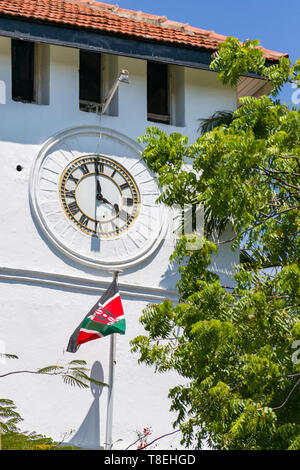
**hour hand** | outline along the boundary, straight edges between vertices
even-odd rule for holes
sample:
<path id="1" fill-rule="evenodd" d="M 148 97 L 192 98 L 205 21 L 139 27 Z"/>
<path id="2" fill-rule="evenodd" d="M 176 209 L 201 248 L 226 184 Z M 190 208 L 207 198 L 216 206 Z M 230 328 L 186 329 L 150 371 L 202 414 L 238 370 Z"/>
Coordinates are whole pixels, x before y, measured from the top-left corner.
<path id="1" fill-rule="evenodd" d="M 103 200 L 103 196 L 102 195 L 100 182 L 97 179 L 97 200 Z"/>
<path id="2" fill-rule="evenodd" d="M 113 203 L 112 205 L 107 199 L 102 196 L 101 197 L 101 202 L 102 202 L 109 205 L 113 207 Z"/>

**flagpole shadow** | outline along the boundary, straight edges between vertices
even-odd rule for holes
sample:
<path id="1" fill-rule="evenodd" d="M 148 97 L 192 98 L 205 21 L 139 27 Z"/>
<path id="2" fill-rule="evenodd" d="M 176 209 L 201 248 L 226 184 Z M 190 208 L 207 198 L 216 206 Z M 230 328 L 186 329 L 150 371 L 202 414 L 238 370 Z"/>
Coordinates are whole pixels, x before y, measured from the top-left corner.
<path id="1" fill-rule="evenodd" d="M 104 448 L 100 446 L 100 397 L 103 390 L 103 386 L 100 386 L 91 382 L 90 386 L 92 395 L 94 396 L 93 402 L 84 420 L 68 444 L 84 449 L 100 450 Z M 104 376 L 102 365 L 98 360 L 93 365 L 91 371 L 91 378 L 103 382 Z"/>

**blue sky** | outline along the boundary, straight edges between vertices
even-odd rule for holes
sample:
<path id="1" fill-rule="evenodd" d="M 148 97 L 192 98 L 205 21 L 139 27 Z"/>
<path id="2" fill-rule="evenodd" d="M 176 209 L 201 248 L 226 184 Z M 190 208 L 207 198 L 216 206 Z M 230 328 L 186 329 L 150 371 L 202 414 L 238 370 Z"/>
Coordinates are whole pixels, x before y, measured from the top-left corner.
<path id="1" fill-rule="evenodd" d="M 251 0 L 247 1 L 235 0 L 161 0 L 156 2 L 147 0 L 102 0 L 111 4 L 118 4 L 120 7 L 168 17 L 173 20 L 188 23 L 193 26 L 214 31 L 221 34 L 237 37 L 241 40 L 250 39 L 258 39 L 265 48 L 281 52 L 287 52 L 293 62 L 300 56 L 300 0 Z M 293 90 L 288 84 L 279 97 L 284 101 L 291 102 Z"/>

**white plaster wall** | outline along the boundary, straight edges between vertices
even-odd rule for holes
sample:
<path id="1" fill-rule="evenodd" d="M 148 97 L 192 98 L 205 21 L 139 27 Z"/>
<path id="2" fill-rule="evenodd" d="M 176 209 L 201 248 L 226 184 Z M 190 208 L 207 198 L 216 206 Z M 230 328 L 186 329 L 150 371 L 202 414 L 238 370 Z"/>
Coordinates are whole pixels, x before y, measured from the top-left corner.
<path id="1" fill-rule="evenodd" d="M 101 116 L 80 111 L 78 99 L 78 51 L 70 48 L 50 46 L 50 105 L 25 104 L 11 101 L 10 39 L 0 37 L 0 83 L 4 84 L 1 89 L 0 114 L 0 151 L 1 167 L 0 190 L 0 295 L 1 302 L 0 323 L 0 340 L 6 344 L 6 352 L 18 354 L 21 360 L 0 365 L 2 370 L 31 369 L 75 358 L 85 359 L 91 368 L 95 361 L 101 361 L 104 372 L 104 381 L 108 380 L 108 363 L 109 337 L 86 344 L 74 356 L 63 352 L 70 335 L 103 290 L 103 282 L 111 279 L 108 273 L 77 264 L 57 251 L 42 234 L 30 208 L 28 190 L 31 169 L 43 142 L 62 130 L 84 125 L 98 125 L 118 131 L 134 140 L 145 133 L 146 126 L 154 125 L 146 120 L 146 61 L 119 57 L 119 70 L 125 68 L 129 70 L 131 84 L 119 86 L 119 117 Z M 117 361 L 113 440 L 124 439 L 115 447 L 124 448 L 136 439 L 135 431 L 152 425 L 154 437 L 172 431 L 167 392 L 171 385 L 178 382 L 174 375 L 154 375 L 154 370 L 137 365 L 136 359 L 130 352 L 129 341 L 143 331 L 137 319 L 148 302 L 162 299 L 165 293 L 175 299 L 172 291 L 178 278 L 175 267 L 169 265 L 169 257 L 173 249 L 173 241 L 166 240 L 156 253 L 144 263 L 128 270 L 120 277 L 127 323 L 127 335 L 117 338 Z M 55 378 L 25 375 L 4 378 L 0 383 L 0 396 L 12 398 L 25 419 L 24 428 L 60 438 L 61 434 L 80 427 L 94 400 L 90 390 L 71 389 Z M 221 86 L 216 80 L 216 73 L 185 69 L 185 115 L 186 127 L 159 126 L 169 132 L 180 132 L 188 136 L 191 142 L 197 137 L 198 119 L 207 116 L 220 109 L 234 109 L 236 104 L 236 91 Z M 224 246 L 218 258 L 214 260 L 214 269 L 222 271 L 222 279 L 228 283 L 228 271 L 236 260 L 229 247 Z M 101 445 L 104 444 L 107 394 L 105 389 L 100 397 Z M 128 295 L 128 289 L 134 290 L 134 286 L 139 286 L 141 298 Z M 158 448 L 169 448 L 171 440 L 159 443 Z M 16 172 L 16 165 L 22 165 L 22 172 Z M 94 286 L 90 291 L 80 285 Z M 95 281 L 99 281 L 99 295 L 96 286 Z M 70 286 L 66 287 L 66 280 L 70 279 Z M 56 278 L 51 285 L 51 276 Z"/>
<path id="2" fill-rule="evenodd" d="M 30 370 L 59 362 L 63 364 L 72 359 L 85 359 L 91 369 L 95 361 L 100 361 L 104 372 L 103 382 L 108 382 L 109 336 L 83 345 L 76 354 L 65 353 L 69 334 L 74 330 L 82 319 L 83 313 L 95 303 L 95 294 L 88 294 L 83 291 L 42 287 L 34 285 L 9 282 L 1 282 L 0 287 L 0 296 L 2 300 L 1 317 L 1 338 L 6 344 L 6 352 L 16 352 L 20 359 L 1 364 L 1 373 L 13 370 Z M 114 447 L 123 449 L 136 440 L 136 431 L 151 425 L 155 437 L 170 431 L 169 403 L 167 396 L 170 383 L 174 382 L 174 377 L 165 375 L 154 374 L 153 369 L 137 366 L 136 357 L 130 353 L 129 342 L 135 335 L 144 333 L 138 322 L 139 315 L 146 302 L 131 300 L 122 295 L 126 319 L 127 333 L 123 336 L 117 335 L 116 367 L 114 399 L 114 423 L 113 440 L 124 439 Z M 0 396 L 12 398 L 25 420 L 22 426 L 25 429 L 47 434 L 60 439 L 72 429 L 77 431 L 83 423 L 95 400 L 90 389 L 82 390 L 65 385 L 60 378 L 21 374 L 0 380 Z M 102 390 L 99 402 L 101 444 L 105 443 L 105 433 L 107 389 Z M 94 444 L 94 438 L 87 428 L 93 426 L 89 419 L 89 426 L 82 428 L 82 433 L 90 438 L 90 444 Z M 5 323 L 5 335 L 3 335 L 3 323 Z"/>

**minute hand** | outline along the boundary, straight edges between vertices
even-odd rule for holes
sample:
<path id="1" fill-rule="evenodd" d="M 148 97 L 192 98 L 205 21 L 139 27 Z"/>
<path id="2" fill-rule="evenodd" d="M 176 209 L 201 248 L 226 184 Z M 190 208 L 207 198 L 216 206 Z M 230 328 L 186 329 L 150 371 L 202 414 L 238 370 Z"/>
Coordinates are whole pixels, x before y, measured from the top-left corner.
<path id="1" fill-rule="evenodd" d="M 113 204 L 111 203 L 105 198 L 100 194 L 100 198 L 98 198 L 100 201 L 113 207 Z"/>

